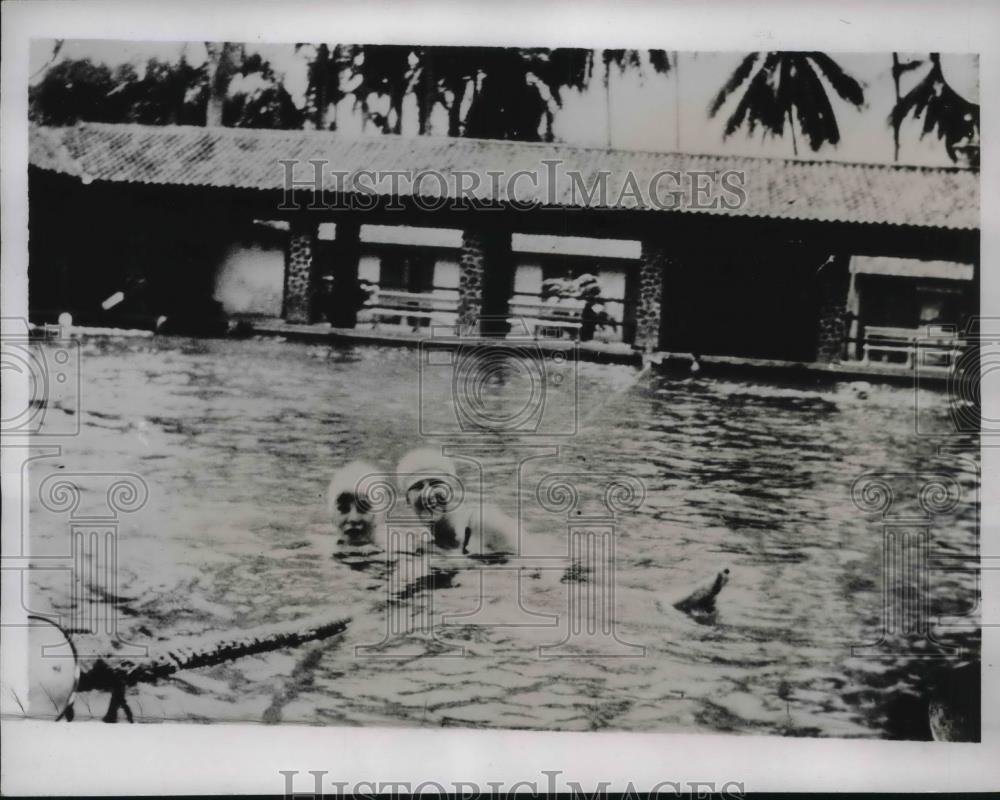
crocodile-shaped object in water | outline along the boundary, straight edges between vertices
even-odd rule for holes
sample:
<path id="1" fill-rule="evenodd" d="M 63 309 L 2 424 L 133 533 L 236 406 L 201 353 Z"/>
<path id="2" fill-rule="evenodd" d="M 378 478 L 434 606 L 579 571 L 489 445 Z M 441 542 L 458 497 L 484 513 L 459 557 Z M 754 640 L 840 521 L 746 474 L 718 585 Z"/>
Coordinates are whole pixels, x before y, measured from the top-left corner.
<path id="1" fill-rule="evenodd" d="M 79 678 L 66 703 L 66 707 L 60 717 L 67 720 L 73 720 L 73 703 L 76 692 L 93 691 L 108 691 L 111 695 L 109 707 L 103 718 L 105 722 L 117 722 L 119 710 L 123 711 L 127 720 L 132 723 L 134 717 L 126 699 L 126 689 L 140 683 L 153 682 L 183 670 L 216 665 L 244 657 L 300 645 L 312 641 L 325 639 L 342 633 L 349 626 L 350 618 L 318 621 L 298 620 L 278 625 L 271 625 L 245 631 L 235 638 L 206 635 L 185 638 L 150 646 L 148 656 L 140 658 L 120 658 L 111 653 L 93 660 L 81 659 L 79 665 Z"/>

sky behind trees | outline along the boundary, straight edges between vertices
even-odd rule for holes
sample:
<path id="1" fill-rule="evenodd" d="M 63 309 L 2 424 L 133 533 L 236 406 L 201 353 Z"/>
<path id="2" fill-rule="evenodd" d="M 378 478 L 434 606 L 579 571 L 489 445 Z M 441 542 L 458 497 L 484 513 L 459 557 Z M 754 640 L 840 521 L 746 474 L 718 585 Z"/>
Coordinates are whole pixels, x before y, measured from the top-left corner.
<path id="1" fill-rule="evenodd" d="M 723 136 L 726 121 L 739 98 L 736 92 L 714 118 L 708 114 L 711 103 L 746 52 L 668 52 L 671 67 L 664 75 L 653 69 L 611 68 L 607 90 L 599 73 L 584 90 L 566 89 L 552 123 L 554 139 L 578 145 L 630 149 L 793 158 L 791 136 L 763 136 L 760 129 L 749 135 L 744 127 L 728 137 Z M 891 52 L 873 54 L 830 53 L 840 66 L 863 86 L 865 103 L 860 110 L 828 91 L 842 137 L 838 146 L 824 145 L 815 153 L 799 139 L 798 158 L 893 163 L 893 133 L 887 119 L 895 101 Z M 55 60 L 86 58 L 112 67 L 131 62 L 140 72 L 150 57 L 176 63 L 183 56 L 191 66 L 199 66 L 207 59 L 204 42 L 177 43 L 85 40 L 67 40 Z M 296 105 L 304 106 L 310 50 L 289 44 L 247 44 L 247 55 L 257 54 L 267 61 Z M 932 133 L 920 139 L 921 121 L 908 118 L 901 127 L 898 163 L 953 166 L 942 142 Z M 978 64 L 975 56 L 942 56 L 942 65 L 949 83 L 967 99 L 977 102 Z M 380 130 L 364 119 L 350 95 L 336 107 L 337 131 L 346 135 L 382 135 Z M 30 74 L 36 83 L 51 65 L 54 41 L 40 39 L 32 44 Z M 416 95 L 404 98 L 401 134 L 417 135 L 419 118 Z M 901 76 L 901 89 L 904 94 L 926 73 L 927 53 L 903 53 L 901 59 L 922 58 L 925 64 Z M 431 115 L 431 134 L 447 134 L 447 112 L 439 105 Z"/>

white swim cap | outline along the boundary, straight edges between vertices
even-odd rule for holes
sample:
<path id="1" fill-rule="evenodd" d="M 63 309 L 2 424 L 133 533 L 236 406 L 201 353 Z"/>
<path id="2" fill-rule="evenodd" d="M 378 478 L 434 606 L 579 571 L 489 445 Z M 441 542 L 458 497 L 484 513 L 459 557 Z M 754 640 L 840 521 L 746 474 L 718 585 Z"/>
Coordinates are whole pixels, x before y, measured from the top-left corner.
<path id="1" fill-rule="evenodd" d="M 336 500 L 342 494 L 357 495 L 360 486 L 366 483 L 370 483 L 375 476 L 386 474 L 375 465 L 362 461 L 353 461 L 339 468 L 330 482 L 327 494 L 327 504 L 331 510 L 335 508 Z"/>
<path id="2" fill-rule="evenodd" d="M 457 481 L 456 469 L 453 461 L 434 448 L 417 448 L 407 453 L 400 461 L 396 471 L 398 486 L 404 494 L 415 484 L 424 480 L 436 479 L 452 484 Z"/>

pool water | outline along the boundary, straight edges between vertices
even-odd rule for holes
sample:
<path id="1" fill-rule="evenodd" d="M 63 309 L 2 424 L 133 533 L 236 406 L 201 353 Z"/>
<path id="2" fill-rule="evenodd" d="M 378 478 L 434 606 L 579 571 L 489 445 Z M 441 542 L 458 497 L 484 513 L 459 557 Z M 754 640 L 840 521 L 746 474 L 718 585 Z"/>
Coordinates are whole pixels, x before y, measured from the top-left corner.
<path id="1" fill-rule="evenodd" d="M 657 374 L 617 365 L 553 363 L 534 385 L 524 363 L 512 362 L 455 379 L 456 362 L 431 362 L 418 349 L 313 345 L 273 340 L 93 339 L 82 344 L 81 432 L 58 455 L 33 462 L 33 487 L 54 471 L 134 473 L 150 492 L 143 508 L 119 517 L 117 586 L 110 596 L 124 640 L 157 645 L 201 633 L 232 639 L 248 628 L 326 614 L 354 618 L 346 633 L 334 639 L 195 670 L 130 691 L 137 720 L 243 721 L 354 725 L 465 726 L 544 729 L 762 733 L 776 735 L 925 738 L 918 709 L 934 662 L 904 653 L 858 658 L 850 648 L 879 640 L 882 606 L 882 520 L 852 503 L 851 484 L 866 472 L 947 476 L 961 489 L 961 501 L 930 528 L 930 552 L 975 556 L 978 506 L 975 440 L 917 435 L 913 409 L 923 414 L 921 429 L 948 430 L 948 397 L 942 392 L 831 381 L 818 385 Z M 414 565 L 338 561 L 323 498 L 337 466 L 361 457 L 391 472 L 404 451 L 426 444 L 454 446 L 470 499 L 484 497 L 521 522 L 520 558 L 486 571 L 465 559 L 434 562 L 437 585 L 399 594 Z M 931 613 L 959 617 L 966 627 L 935 628 L 936 638 L 977 658 L 975 574 L 955 571 L 930 573 Z M 544 385 L 544 409 L 512 435 L 459 428 L 454 387 L 470 392 L 472 417 L 515 421 Z M 65 552 L 68 517 L 42 507 L 35 492 L 30 519 L 33 554 Z M 726 567 L 731 572 L 714 614 L 692 617 L 671 607 L 683 587 L 704 582 Z M 613 575 L 575 559 L 569 528 L 615 543 Z M 35 576 L 32 609 L 68 613 L 73 602 L 65 578 Z M 601 499 L 608 484 L 626 481 L 642 504 L 609 512 Z M 103 716 L 107 696 L 86 692 L 77 701 L 78 718 Z M 580 607 L 601 608 L 597 634 L 579 636 Z M 540 488 L 555 477 L 576 492 L 569 507 Z M 898 477 L 915 494 L 914 478 Z M 942 440 L 956 450 L 940 455 Z"/>

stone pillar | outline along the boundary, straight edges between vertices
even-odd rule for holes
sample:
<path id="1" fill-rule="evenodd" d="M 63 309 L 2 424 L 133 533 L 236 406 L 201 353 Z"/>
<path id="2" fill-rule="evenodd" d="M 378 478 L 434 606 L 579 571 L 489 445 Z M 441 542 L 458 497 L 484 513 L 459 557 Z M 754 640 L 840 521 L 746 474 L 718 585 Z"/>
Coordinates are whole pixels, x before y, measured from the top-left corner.
<path id="1" fill-rule="evenodd" d="M 848 312 L 848 299 L 850 279 L 848 257 L 838 255 L 830 257 L 821 267 L 816 277 L 817 303 L 817 335 L 816 362 L 832 363 L 841 361 L 844 357 L 850 322 L 850 316 Z"/>
<path id="2" fill-rule="evenodd" d="M 660 242 L 646 239 L 642 241 L 641 260 L 639 268 L 637 305 L 635 317 L 636 321 L 636 330 L 633 347 L 644 352 L 651 352 L 659 349 L 662 315 L 664 275 L 669 262 L 665 245 Z"/>
<path id="3" fill-rule="evenodd" d="M 500 336 L 507 334 L 508 327 L 505 321 L 512 289 L 514 264 L 511 249 L 511 236 L 510 231 L 476 228 L 463 231 L 463 236 L 459 276 L 458 323 L 462 331 Z M 483 318 L 499 318 L 497 322 L 491 321 L 481 325 Z"/>
<path id="4" fill-rule="evenodd" d="M 292 323 L 309 324 L 316 320 L 316 298 L 319 287 L 319 272 L 315 255 L 318 229 L 318 223 L 314 220 L 292 219 L 285 259 L 283 308 L 282 315 L 285 321 Z"/>

